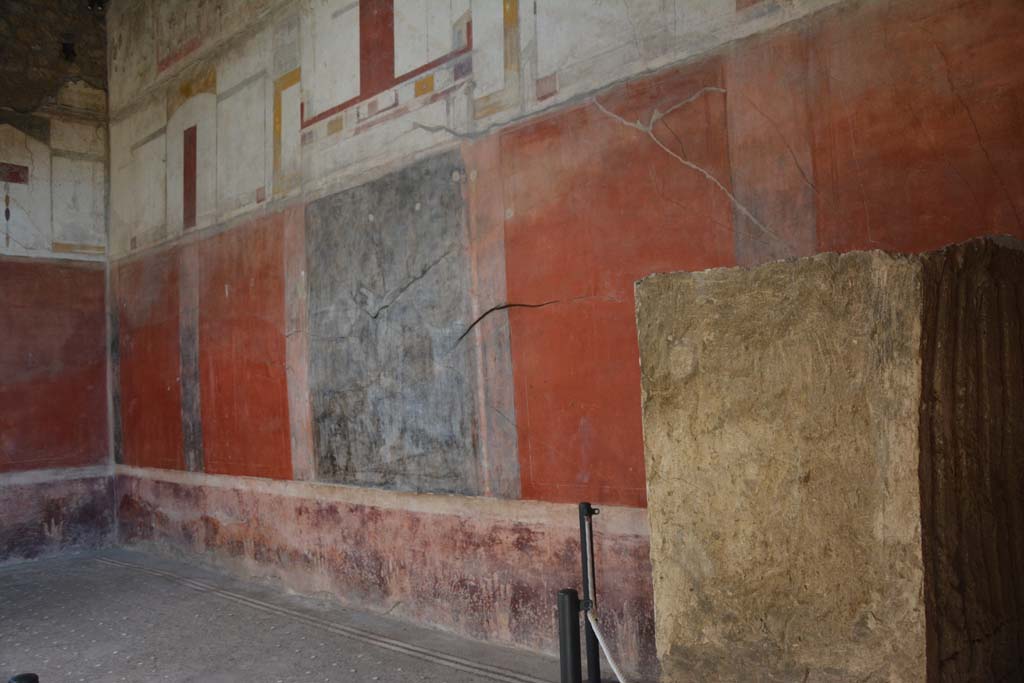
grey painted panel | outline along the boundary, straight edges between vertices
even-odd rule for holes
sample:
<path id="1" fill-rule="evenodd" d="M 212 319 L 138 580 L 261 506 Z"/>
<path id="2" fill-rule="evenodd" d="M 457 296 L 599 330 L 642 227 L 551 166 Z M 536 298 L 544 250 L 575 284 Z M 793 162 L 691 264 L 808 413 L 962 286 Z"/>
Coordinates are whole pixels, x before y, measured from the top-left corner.
<path id="1" fill-rule="evenodd" d="M 474 354 L 472 344 L 455 343 L 471 321 L 470 277 L 462 183 L 465 173 L 458 153 L 431 158 L 373 182 L 318 200 L 307 207 L 307 259 L 309 284 L 310 372 L 316 458 L 320 479 L 403 490 L 475 494 L 481 492 L 477 442 Z"/>

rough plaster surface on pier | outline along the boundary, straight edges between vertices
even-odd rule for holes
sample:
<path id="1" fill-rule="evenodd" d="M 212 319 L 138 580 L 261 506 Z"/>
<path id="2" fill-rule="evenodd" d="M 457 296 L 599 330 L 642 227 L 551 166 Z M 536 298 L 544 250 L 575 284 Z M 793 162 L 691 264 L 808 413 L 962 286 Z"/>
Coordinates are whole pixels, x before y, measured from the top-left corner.
<path id="1" fill-rule="evenodd" d="M 925 617 L 918 476 L 918 411 L 921 387 L 920 341 L 921 279 L 919 262 L 876 252 L 821 256 L 759 267 L 654 276 L 638 284 L 637 299 L 658 648 L 665 681 L 742 680 L 754 670 L 781 680 L 864 680 L 919 681 L 925 676 Z"/>

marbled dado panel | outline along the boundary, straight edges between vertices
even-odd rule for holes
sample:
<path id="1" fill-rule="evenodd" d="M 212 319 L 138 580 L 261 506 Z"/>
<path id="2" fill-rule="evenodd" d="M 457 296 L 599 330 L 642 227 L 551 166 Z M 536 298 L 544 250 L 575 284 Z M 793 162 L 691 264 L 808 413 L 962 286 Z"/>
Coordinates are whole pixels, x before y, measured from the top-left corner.
<path id="1" fill-rule="evenodd" d="M 471 343 L 459 339 L 471 322 L 469 270 L 462 185 L 465 175 L 461 159 L 454 153 L 431 158 L 365 185 L 313 202 L 307 209 L 307 256 L 309 275 L 310 372 L 316 456 L 321 479 L 415 491 L 479 493 L 481 476 L 476 437 L 475 370 Z"/>
<path id="2" fill-rule="evenodd" d="M 72 480 L 19 483 L 5 482 L 0 488 L 0 563 L 34 558 L 66 550 L 102 547 L 112 542 L 114 534 L 113 493 L 113 480 L 106 476 Z"/>
<path id="3" fill-rule="evenodd" d="M 415 500 L 402 494 L 372 493 L 381 506 L 366 504 L 358 494 L 348 499 L 339 487 L 205 477 L 197 480 L 190 474 L 176 482 L 129 476 L 116 477 L 119 536 L 124 543 L 153 551 L 192 554 L 206 561 L 252 576 L 274 580 L 299 593 L 333 595 L 348 607 L 390 612 L 395 617 L 435 625 L 472 638 L 491 640 L 547 652 L 558 649 L 553 609 L 556 591 L 579 580 L 579 534 L 573 523 L 575 507 L 421 496 L 411 510 L 401 507 Z M 602 594 L 600 623 L 625 671 L 643 674 L 630 680 L 652 681 L 655 668 L 650 554 L 643 515 L 633 510 L 604 508 L 594 544 Z"/>

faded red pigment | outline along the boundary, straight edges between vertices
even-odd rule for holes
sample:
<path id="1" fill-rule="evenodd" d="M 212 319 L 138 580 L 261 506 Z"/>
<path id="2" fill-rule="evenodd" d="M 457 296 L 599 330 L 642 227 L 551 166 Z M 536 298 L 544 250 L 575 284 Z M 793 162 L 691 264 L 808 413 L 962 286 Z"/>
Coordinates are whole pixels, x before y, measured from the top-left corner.
<path id="1" fill-rule="evenodd" d="M 501 147 L 506 213 L 505 226 L 508 298 L 512 303 L 551 304 L 539 309 L 513 309 L 510 314 L 522 496 L 563 503 L 588 499 L 608 504 L 645 506 L 645 481 L 640 409 L 640 375 L 634 318 L 633 283 L 652 272 L 728 265 L 733 262 L 732 208 L 723 191 L 711 190 L 705 177 L 678 163 L 675 153 L 708 170 L 728 188 L 730 184 L 725 97 L 713 91 L 666 115 L 648 135 L 616 119 L 649 121 L 654 110 L 666 111 L 681 98 L 721 84 L 721 66 L 716 59 L 695 67 L 671 71 L 599 96 L 596 101 L 503 134 Z"/>
<path id="2" fill-rule="evenodd" d="M 200 393 L 205 469 L 208 473 L 259 476 L 282 479 L 292 477 L 286 368 L 283 214 L 274 214 L 206 240 L 200 244 L 199 335 Z"/>
<path id="3" fill-rule="evenodd" d="M 1011 0 L 975 2 L 946 1 L 897 3 L 890 9 L 875 3 L 865 3 L 854 12 L 831 13 L 811 42 L 813 98 L 811 131 L 817 192 L 819 250 L 885 249 L 910 252 L 931 250 L 980 235 L 1005 233 L 1024 237 L 1024 62 L 1020 58 L 1024 21 L 1024 4 Z"/>
<path id="4" fill-rule="evenodd" d="M 179 321 L 179 267 L 178 250 L 170 249 L 117 265 L 114 272 L 119 334 L 119 380 L 123 462 L 128 465 L 174 469 L 184 469 L 181 403 Z"/>
<path id="5" fill-rule="evenodd" d="M 202 555 L 226 567 L 275 579 L 294 591 L 309 593 L 329 592 L 348 605 L 388 612 L 397 617 L 432 623 L 471 637 L 554 651 L 557 643 L 552 603 L 558 590 L 579 581 L 579 534 L 575 527 L 481 515 L 470 516 L 395 509 L 320 500 L 310 497 L 210 486 L 188 485 L 123 476 L 117 479 L 118 523 L 122 539 L 131 544 L 147 544 Z M 598 535 L 595 552 L 604 588 L 601 608 L 603 630 L 616 647 L 616 657 L 626 666 L 652 677 L 656 670 L 651 573 L 647 536 L 624 533 Z"/>
<path id="6" fill-rule="evenodd" d="M 1024 5 L 1014 1 L 942 2 L 853 3 L 806 18 L 765 36 L 741 41 L 705 59 L 607 90 L 588 102 L 501 133 L 508 295 L 510 303 L 549 304 L 538 309 L 516 308 L 510 314 L 518 438 L 523 497 L 554 501 L 590 500 L 636 506 L 645 505 L 638 356 L 635 336 L 633 282 L 653 272 L 703 269 L 834 251 L 874 248 L 917 253 L 984 234 L 1024 235 L 1024 63 L 1018 59 L 1024 27 Z"/>
<path id="7" fill-rule="evenodd" d="M 103 264 L 55 262 L 2 257 L 0 261 L 0 472 L 97 464 L 107 458 L 106 404 L 102 398 L 106 392 L 105 327 L 104 304 L 105 280 Z"/>
<path id="8" fill-rule="evenodd" d="M 26 166 L 15 164 L 0 162 L 0 182 L 16 184 L 27 184 L 29 180 L 29 168 Z"/>

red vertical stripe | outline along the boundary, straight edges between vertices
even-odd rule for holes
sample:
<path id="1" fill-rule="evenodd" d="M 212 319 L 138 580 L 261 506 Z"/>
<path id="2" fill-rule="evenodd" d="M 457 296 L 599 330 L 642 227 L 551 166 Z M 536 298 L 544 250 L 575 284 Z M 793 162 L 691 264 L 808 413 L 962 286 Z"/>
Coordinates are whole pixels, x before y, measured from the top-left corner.
<path id="1" fill-rule="evenodd" d="M 184 228 L 190 228 L 195 227 L 197 220 L 197 201 L 196 197 L 197 185 L 197 129 L 195 125 L 184 130 L 183 191 L 183 220 Z"/>
<path id="2" fill-rule="evenodd" d="M 393 0 L 361 0 L 359 9 L 360 15 L 360 89 L 362 98 L 371 97 L 394 85 L 394 13 Z"/>

